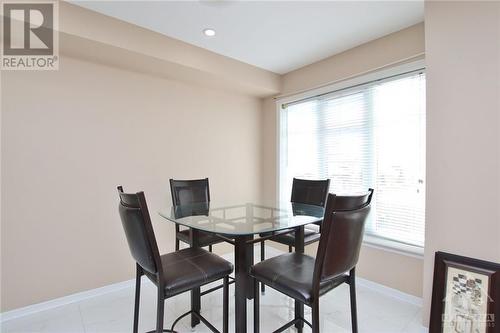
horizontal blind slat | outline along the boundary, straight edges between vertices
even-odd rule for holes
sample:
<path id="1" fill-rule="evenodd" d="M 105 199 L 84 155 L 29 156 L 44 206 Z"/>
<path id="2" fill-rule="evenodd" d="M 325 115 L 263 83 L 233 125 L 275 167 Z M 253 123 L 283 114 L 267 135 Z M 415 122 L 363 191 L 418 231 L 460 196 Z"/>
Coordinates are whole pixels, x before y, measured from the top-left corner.
<path id="1" fill-rule="evenodd" d="M 339 194 L 352 194 L 365 191 L 369 187 L 375 188 L 372 212 L 367 227 L 367 233 L 409 244 L 424 246 L 425 192 L 423 186 L 425 182 L 425 74 L 416 74 L 369 85 L 345 95 L 321 97 L 290 105 L 283 112 L 281 131 L 282 156 L 280 158 L 280 185 L 283 201 L 290 197 L 291 182 L 293 177 L 318 179 L 323 178 L 331 178 L 331 192 Z"/>

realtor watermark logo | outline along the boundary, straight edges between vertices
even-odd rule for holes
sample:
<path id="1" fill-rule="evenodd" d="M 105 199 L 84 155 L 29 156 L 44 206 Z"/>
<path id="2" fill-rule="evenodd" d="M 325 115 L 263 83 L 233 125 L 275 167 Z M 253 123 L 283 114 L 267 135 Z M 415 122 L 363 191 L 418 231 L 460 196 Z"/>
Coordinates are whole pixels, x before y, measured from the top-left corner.
<path id="1" fill-rule="evenodd" d="M 1 58 L 0 69 L 5 70 L 57 70 L 59 61 L 58 28 L 58 1 L 2 1 L 1 12 L 3 18 L 2 29 Z"/>

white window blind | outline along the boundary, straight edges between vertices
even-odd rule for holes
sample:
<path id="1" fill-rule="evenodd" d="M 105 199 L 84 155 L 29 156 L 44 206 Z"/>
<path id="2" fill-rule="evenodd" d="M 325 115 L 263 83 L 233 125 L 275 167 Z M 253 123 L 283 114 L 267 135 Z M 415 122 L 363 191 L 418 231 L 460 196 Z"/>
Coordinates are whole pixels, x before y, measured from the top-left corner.
<path id="1" fill-rule="evenodd" d="M 338 194 L 353 194 L 366 191 L 370 187 L 375 189 L 371 212 L 366 231 L 370 235 L 421 247 L 424 243 L 425 187 L 425 74 L 419 71 L 400 75 L 351 88 L 283 105 L 280 116 L 280 200 L 289 201 L 293 177 L 315 179 L 331 178 L 330 192 Z"/>

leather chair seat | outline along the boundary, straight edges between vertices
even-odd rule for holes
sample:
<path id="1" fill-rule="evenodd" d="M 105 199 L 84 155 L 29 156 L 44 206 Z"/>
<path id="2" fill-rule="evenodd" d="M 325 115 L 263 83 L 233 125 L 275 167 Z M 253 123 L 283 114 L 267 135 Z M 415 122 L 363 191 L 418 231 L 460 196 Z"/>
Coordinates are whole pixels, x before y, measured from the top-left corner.
<path id="1" fill-rule="evenodd" d="M 298 253 L 289 253 L 268 259 L 251 267 L 251 275 L 273 288 L 290 297 L 298 300 L 306 304 L 312 304 L 313 300 L 313 279 L 315 260 L 313 257 Z M 348 281 L 348 275 L 343 274 L 327 281 L 321 282 L 320 287 L 320 296 L 341 284 Z"/>
<path id="2" fill-rule="evenodd" d="M 223 242 L 223 240 L 213 234 L 201 231 L 199 233 L 199 238 L 200 246 L 203 247 Z M 177 238 L 184 242 L 191 245 L 191 241 L 189 229 L 185 229 L 177 233 Z"/>
<path id="3" fill-rule="evenodd" d="M 165 290 L 165 296 L 169 297 L 220 279 L 230 274 L 233 270 L 233 265 L 220 257 L 205 250 L 200 248 L 187 248 L 160 256 L 163 269 L 163 275 Z M 157 285 L 156 276 L 145 271 L 145 274 Z"/>
<path id="4" fill-rule="evenodd" d="M 319 226 L 314 224 L 304 226 L 304 245 L 308 245 L 317 241 L 319 241 L 320 233 Z M 287 234 L 279 235 L 270 239 L 271 240 L 283 244 L 291 246 L 295 246 L 295 234 L 296 233 L 292 232 Z"/>

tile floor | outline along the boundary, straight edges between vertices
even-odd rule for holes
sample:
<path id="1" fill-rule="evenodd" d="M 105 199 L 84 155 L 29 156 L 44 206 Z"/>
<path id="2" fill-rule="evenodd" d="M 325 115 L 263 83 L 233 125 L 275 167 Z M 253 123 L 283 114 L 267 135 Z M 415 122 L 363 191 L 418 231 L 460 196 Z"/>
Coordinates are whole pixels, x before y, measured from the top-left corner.
<path id="1" fill-rule="evenodd" d="M 101 333 L 132 332 L 134 293 L 133 286 L 121 290 L 20 318 L 10 320 L 1 324 L 0 333 Z M 428 331 L 420 325 L 421 308 L 362 286 L 357 286 L 359 331 L 369 333 L 421 333 Z M 321 332 L 351 333 L 348 285 L 344 285 L 322 297 L 320 306 L 321 318 Z M 269 288 L 261 298 L 261 333 L 271 332 L 293 318 L 293 301 Z M 143 279 L 141 299 L 140 324 L 140 332 L 152 331 L 155 327 L 156 289 L 147 279 Z M 221 329 L 222 319 L 222 290 L 218 291 L 202 297 L 202 314 L 217 327 Z M 189 292 L 166 301 L 165 325 L 166 329 L 175 318 L 189 309 Z M 189 317 L 185 317 L 175 328 L 180 332 L 192 332 L 189 326 Z M 252 302 L 248 301 L 248 331 L 252 333 L 253 327 L 252 319 L 253 315 Z M 230 331 L 234 331 L 234 302 L 230 300 Z M 193 332 L 206 333 L 211 332 L 200 323 Z M 279 254 L 272 248 L 268 248 L 267 254 L 274 255 Z M 234 295 L 234 284 L 230 288 L 230 295 Z M 306 319 L 310 314 L 310 310 L 306 306 Z M 311 332 L 307 326 L 303 332 Z M 295 332 L 294 328 L 288 332 Z"/>

